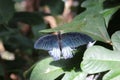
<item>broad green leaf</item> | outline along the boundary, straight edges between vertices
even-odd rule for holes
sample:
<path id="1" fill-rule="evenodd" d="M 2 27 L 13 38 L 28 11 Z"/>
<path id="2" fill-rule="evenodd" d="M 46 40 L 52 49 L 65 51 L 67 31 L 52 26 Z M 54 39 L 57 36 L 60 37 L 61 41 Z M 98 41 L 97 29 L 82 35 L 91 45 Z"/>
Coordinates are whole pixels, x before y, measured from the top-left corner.
<path id="1" fill-rule="evenodd" d="M 38 25 L 42 23 L 43 23 L 42 15 L 40 13 L 30 12 L 16 12 L 14 16 L 11 20 L 11 22 L 21 22 L 26 23 L 32 25 Z"/>
<path id="2" fill-rule="evenodd" d="M 79 61 L 74 58 L 79 58 L 78 57 L 80 58 L 80 56 L 75 56 L 75 57 L 71 59 L 67 59 L 67 60 L 62 59 L 58 61 L 53 61 L 53 59 L 49 58 L 44 59 L 41 61 L 37 63 L 32 72 L 31 75 L 30 79 L 33 80 L 54 80 L 63 74 L 71 73 L 70 72 L 74 69 L 72 68 L 76 69 L 78 68 L 74 68 L 78 66 L 79 68 Z M 83 72 L 80 76 L 81 71 L 77 76 L 76 74 L 76 79 L 80 77 L 83 78 L 81 77 L 85 77 L 85 75 Z"/>
<path id="3" fill-rule="evenodd" d="M 13 16 L 15 10 L 14 9 L 14 2 L 11 0 L 0 0 L 0 23 L 8 23 L 8 22 Z"/>
<path id="4" fill-rule="evenodd" d="M 26 78 L 30 78 L 30 75 L 32 71 L 36 65 L 37 63 L 33 65 L 32 65 L 28 70 L 24 72 L 24 77 Z"/>
<path id="5" fill-rule="evenodd" d="M 78 71 L 73 71 L 73 70 L 70 72 L 66 72 L 63 78 L 61 79 L 64 80 L 86 80 L 87 73 L 85 73 L 80 71 L 76 72 Z"/>
<path id="6" fill-rule="evenodd" d="M 92 13 L 98 12 L 103 15 L 103 16 L 105 19 L 106 27 L 108 27 L 108 24 L 111 17 L 120 7 L 120 6 L 115 7 L 111 8 L 103 8 L 103 4 L 105 3 L 102 3 L 106 0 L 87 0 L 83 2 L 81 6 L 87 8 L 86 12 L 87 11 L 92 12 L 90 13 L 94 12 Z M 90 10 L 91 10 L 92 11 L 90 11 Z"/>
<path id="7" fill-rule="evenodd" d="M 67 24 L 61 25 L 63 26 L 59 26 L 56 28 L 52 29 L 48 29 L 40 31 L 41 32 L 55 32 L 59 31 L 68 32 L 81 32 L 86 34 L 92 37 L 93 39 L 109 43 L 111 42 L 108 34 L 106 28 L 106 26 L 104 18 L 100 13 L 101 10 L 103 10 L 103 4 L 104 0 L 93 0 L 95 1 L 89 0 L 87 0 L 82 3 L 82 7 L 86 7 L 88 9 L 86 10 L 82 13 L 74 18 L 73 21 Z"/>
<path id="8" fill-rule="evenodd" d="M 114 50 L 116 50 L 120 51 L 120 31 L 118 31 L 113 34 L 111 40 L 112 38 L 112 42 Z"/>
<path id="9" fill-rule="evenodd" d="M 110 39 L 105 26 L 104 18 L 99 14 L 89 14 L 85 16 L 83 20 L 84 20 L 84 23 L 87 23 L 83 26 L 80 26 L 80 32 L 82 32 L 89 35 L 90 36 L 94 39 L 97 40 L 105 42 L 110 42 Z"/>
<path id="10" fill-rule="evenodd" d="M 43 33 L 58 32 L 58 31 L 62 31 L 62 32 L 74 32 L 74 31 L 79 32 L 80 31 L 80 27 L 79 27 L 80 25 L 83 26 L 85 23 L 84 22 L 79 23 L 80 21 L 75 21 L 67 24 L 64 24 L 65 25 L 59 26 L 57 28 L 53 28 L 53 29 L 45 29 L 45 30 L 41 30 L 39 32 L 43 32 Z M 75 26 L 77 26 L 76 28 Z M 78 24 L 79 23 L 79 24 Z M 77 29 L 76 29 L 77 28 Z"/>
<path id="11" fill-rule="evenodd" d="M 114 69 L 108 72 L 108 73 L 104 75 L 103 80 L 119 80 L 120 78 L 120 69 L 118 68 L 119 69 Z"/>
<path id="12" fill-rule="evenodd" d="M 120 7 L 119 5 L 118 7 L 110 8 L 104 10 L 100 12 L 103 16 L 105 18 L 106 26 L 107 28 L 108 26 L 108 24 L 112 16 Z"/>
<path id="13" fill-rule="evenodd" d="M 120 64 L 120 52 L 118 51 L 112 51 L 100 46 L 94 46 L 89 48 L 85 51 L 85 52 L 82 63 L 81 62 L 81 67 L 84 72 L 91 73 L 96 73 L 106 71 L 112 69 L 119 68 Z"/>
<path id="14" fill-rule="evenodd" d="M 106 0 L 85 0 L 81 5 L 81 6 L 86 8 L 86 10 L 82 13 L 81 13 L 74 18 L 74 20 L 83 20 L 86 15 L 90 14 L 94 14 L 98 13 L 103 10 L 103 2 Z"/>
<path id="15" fill-rule="evenodd" d="M 81 14 L 81 17 L 85 17 L 80 19 L 81 20 L 76 19 L 71 22 L 72 23 L 65 24 L 61 26 L 56 27 L 58 28 L 50 29 L 42 30 L 39 32 L 54 32 L 58 31 L 69 32 L 81 32 L 86 34 L 92 37 L 93 39 L 105 42 L 108 42 L 109 44 L 110 40 L 110 39 L 105 26 L 104 18 L 99 14 L 93 14 L 95 13 L 89 14 L 89 13 L 85 15 L 83 14 Z"/>
<path id="16" fill-rule="evenodd" d="M 87 8 L 87 10 L 93 8 L 95 10 L 93 11 L 98 11 L 98 12 L 102 10 L 103 8 L 103 2 L 106 0 L 88 0 L 84 1 L 81 5 L 83 7 Z M 91 10 L 91 12 L 92 12 L 92 11 Z"/>
<path id="17" fill-rule="evenodd" d="M 47 58 L 37 63 L 31 74 L 30 80 L 53 80 L 59 76 L 64 73 L 61 67 L 56 66 L 49 64 L 54 60 L 50 58 Z"/>

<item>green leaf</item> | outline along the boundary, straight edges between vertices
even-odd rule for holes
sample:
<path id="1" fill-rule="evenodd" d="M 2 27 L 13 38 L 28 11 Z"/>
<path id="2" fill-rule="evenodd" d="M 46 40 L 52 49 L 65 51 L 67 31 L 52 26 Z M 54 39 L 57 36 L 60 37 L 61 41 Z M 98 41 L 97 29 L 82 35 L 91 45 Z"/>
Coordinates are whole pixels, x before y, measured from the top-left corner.
<path id="1" fill-rule="evenodd" d="M 50 0 L 52 1 L 46 0 L 41 0 L 41 5 L 46 6 L 48 6 L 50 8 L 51 14 L 55 15 L 62 14 L 64 9 L 64 2 L 61 0 Z"/>
<path id="2" fill-rule="evenodd" d="M 59 76 L 64 73 L 63 69 L 60 67 L 49 64 L 54 60 L 50 58 L 47 58 L 41 61 L 37 64 L 36 65 L 31 74 L 30 80 L 53 80 Z"/>
<path id="3" fill-rule="evenodd" d="M 110 8 L 104 10 L 100 12 L 103 16 L 105 18 L 106 26 L 107 28 L 108 26 L 108 24 L 112 16 L 120 7 L 119 5 L 118 7 Z"/>
<path id="4" fill-rule="evenodd" d="M 106 0 L 88 0 L 84 1 L 81 5 L 83 7 L 87 8 L 87 10 L 92 8 L 96 11 L 98 12 L 102 10 L 103 8 L 103 2 Z M 91 12 L 92 12 L 92 11 L 91 10 Z"/>
<path id="5" fill-rule="evenodd" d="M 120 78 L 120 69 L 118 68 L 119 69 L 115 69 L 110 71 L 106 74 L 104 75 L 103 80 L 119 80 Z"/>
<path id="6" fill-rule="evenodd" d="M 24 0 L 14 0 L 12 1 L 18 2 L 22 2 Z"/>
<path id="7" fill-rule="evenodd" d="M 85 16 L 83 20 L 85 24 L 82 26 L 80 26 L 80 32 L 82 32 L 92 37 L 93 39 L 105 42 L 108 42 L 109 44 L 110 40 L 110 39 L 105 26 L 105 22 L 103 17 L 99 14 L 89 14 Z"/>
<path id="8" fill-rule="evenodd" d="M 15 34 L 17 35 L 13 34 L 15 35 L 10 36 L 7 42 L 10 44 L 12 44 L 12 46 L 15 46 L 21 48 L 23 50 L 25 50 L 29 48 L 33 48 L 33 41 L 26 37 L 20 34 Z"/>
<path id="9" fill-rule="evenodd" d="M 63 32 L 74 32 L 75 31 L 75 32 L 79 32 L 80 30 L 79 30 L 80 28 L 79 27 L 81 25 L 81 26 L 84 25 L 84 22 L 83 23 L 82 22 L 80 24 L 79 21 L 75 21 L 67 24 L 64 24 L 65 25 L 59 26 L 57 28 L 53 28 L 53 29 L 45 29 L 45 30 L 41 30 L 39 32 L 43 32 L 43 33 L 58 32 L 58 31 L 63 31 Z M 76 25 L 77 27 L 75 27 Z M 79 23 L 79 24 L 78 23 Z M 77 29 L 76 29 L 77 28 Z"/>
<path id="10" fill-rule="evenodd" d="M 100 46 L 94 46 L 89 48 L 85 51 L 85 52 L 82 63 L 81 62 L 81 67 L 84 72 L 91 73 L 96 73 L 106 71 L 112 69 L 119 68 L 120 64 L 120 55 L 119 51 L 112 51 Z"/>
<path id="11" fill-rule="evenodd" d="M 8 37 L 13 34 L 16 34 L 18 30 L 16 29 L 13 30 L 8 27 L 9 26 L 3 27 L 5 26 L 0 26 L 0 35 L 1 39 L 3 37 Z"/>
<path id="12" fill-rule="evenodd" d="M 82 5 L 80 6 L 87 8 L 87 10 L 86 11 L 89 11 L 91 14 L 92 12 L 95 13 L 95 12 L 99 12 L 100 14 L 102 14 L 105 19 L 106 27 L 108 27 L 109 20 L 111 19 L 112 16 L 120 8 L 120 6 L 114 7 L 113 8 L 104 8 L 105 5 L 104 5 L 104 3 L 103 3 L 105 0 L 87 0 L 82 3 Z M 106 4 L 106 5 L 109 5 L 109 4 Z M 107 2 L 107 1 L 106 1 Z M 103 5 L 104 5 L 104 6 Z"/>
<path id="13" fill-rule="evenodd" d="M 63 80 L 86 80 L 87 73 L 85 73 L 80 71 L 76 72 L 78 71 L 75 72 L 73 69 L 71 72 L 66 72 L 66 73 L 62 79 Z"/>
<path id="14" fill-rule="evenodd" d="M 30 78 L 30 75 L 32 71 L 36 65 L 37 63 L 33 65 L 32 65 L 28 70 L 24 72 L 24 77 L 26 78 Z"/>
<path id="15" fill-rule="evenodd" d="M 110 42 L 111 42 L 105 26 L 104 18 L 99 14 L 98 13 L 96 14 L 92 13 L 92 14 L 87 13 L 86 15 L 82 14 L 81 15 L 80 17 L 83 17 L 80 19 L 76 19 L 71 22 L 72 23 L 65 24 L 61 26 L 56 27 L 58 28 L 50 29 L 42 30 L 39 32 L 55 32 L 59 31 L 68 32 L 81 32 L 86 34 L 92 37 L 93 39 L 109 43 Z"/>
<path id="16" fill-rule="evenodd" d="M 111 39 L 112 39 L 113 46 L 114 50 L 116 50 L 120 51 L 120 31 L 118 31 L 113 34 Z"/>
<path id="17" fill-rule="evenodd" d="M 26 23 L 32 25 L 38 25 L 42 23 L 43 23 L 42 15 L 40 13 L 30 12 L 16 12 L 14 16 L 11 20 L 11 22 L 15 22 L 13 23 L 17 22 L 21 22 Z"/>
<path id="18" fill-rule="evenodd" d="M 85 0 L 81 5 L 81 6 L 86 8 L 86 10 L 82 13 L 81 14 L 76 16 L 74 19 L 75 20 L 83 20 L 86 15 L 92 14 L 96 14 L 97 12 L 97 14 L 101 11 L 103 10 L 103 2 L 106 0 Z"/>
<path id="19" fill-rule="evenodd" d="M 49 5 L 51 2 L 51 5 L 50 5 L 49 6 L 51 10 L 52 14 L 62 14 L 64 9 L 64 2 L 60 0 L 53 0 L 49 2 Z M 53 3 L 54 1 L 54 5 Z"/>
<path id="20" fill-rule="evenodd" d="M 105 42 L 110 43 L 111 41 L 107 32 L 106 27 L 105 21 L 103 16 L 100 13 L 101 10 L 102 12 L 103 8 L 103 4 L 104 0 L 87 0 L 82 3 L 82 7 L 86 7 L 88 9 L 86 10 L 82 13 L 74 18 L 73 21 L 67 24 L 61 25 L 63 26 L 59 26 L 56 28 L 52 29 L 48 29 L 40 31 L 41 32 L 55 32 L 59 31 L 68 32 L 81 32 L 86 34 L 92 37 L 93 39 Z"/>
<path id="21" fill-rule="evenodd" d="M 81 59 L 82 54 L 81 56 L 80 54 L 81 52 L 77 53 L 76 54 L 73 58 L 64 60 L 65 59 L 62 59 L 58 61 L 53 61 L 53 59 L 49 58 L 47 58 L 37 63 L 33 70 L 31 74 L 31 80 L 53 80 L 57 79 L 56 80 L 60 78 L 60 80 L 62 80 L 62 76 L 63 77 L 63 80 L 65 79 L 76 80 L 80 80 L 78 79 L 84 80 L 86 78 L 87 74 L 87 73 L 82 72 L 79 67 Z M 64 78 L 63 76 L 65 74 Z M 46 73 L 47 72 L 49 73 Z"/>
<path id="22" fill-rule="evenodd" d="M 0 0 L 0 24 L 3 23 L 8 23 L 8 21 L 12 18 L 15 11 L 14 8 L 14 2 L 11 0 Z"/>
<path id="23" fill-rule="evenodd" d="M 0 76 L 4 76 L 5 73 L 2 65 L 0 63 Z"/>
<path id="24" fill-rule="evenodd" d="M 48 26 L 46 24 L 42 23 L 43 24 L 33 26 L 32 29 L 32 31 L 35 36 L 36 37 L 40 37 L 39 29 L 40 30 L 42 30 L 46 28 Z"/>
<path id="25" fill-rule="evenodd" d="M 4 22 L 1 15 L 0 16 L 0 24 L 4 23 Z"/>

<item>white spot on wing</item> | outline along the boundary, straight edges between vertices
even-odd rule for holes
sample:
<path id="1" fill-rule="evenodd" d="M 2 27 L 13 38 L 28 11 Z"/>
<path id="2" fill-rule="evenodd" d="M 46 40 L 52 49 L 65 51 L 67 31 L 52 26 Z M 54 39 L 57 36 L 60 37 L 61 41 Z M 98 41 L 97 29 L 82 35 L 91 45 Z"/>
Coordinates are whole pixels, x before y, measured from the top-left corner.
<path id="1" fill-rule="evenodd" d="M 97 42 L 95 41 L 93 42 L 89 42 L 87 46 L 87 48 L 91 47 Z"/>
<path id="2" fill-rule="evenodd" d="M 49 53 L 54 59 L 55 60 L 59 60 L 61 56 L 61 52 L 59 48 L 53 48 L 53 49 L 49 51 Z"/>

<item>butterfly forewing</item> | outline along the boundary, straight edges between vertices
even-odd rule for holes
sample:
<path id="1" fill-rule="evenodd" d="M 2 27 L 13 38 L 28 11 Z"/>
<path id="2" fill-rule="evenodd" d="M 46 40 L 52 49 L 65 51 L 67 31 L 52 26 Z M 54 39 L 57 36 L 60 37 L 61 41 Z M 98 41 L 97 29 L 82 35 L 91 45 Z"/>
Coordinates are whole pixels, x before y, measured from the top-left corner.
<path id="1" fill-rule="evenodd" d="M 78 47 L 78 46 L 86 44 L 89 42 L 93 41 L 94 40 L 90 37 L 86 35 L 81 33 L 71 32 L 70 33 L 66 33 L 62 34 L 62 43 L 64 43 L 68 46 L 72 48 Z"/>
<path id="2" fill-rule="evenodd" d="M 57 42 L 57 36 L 52 34 L 51 34 L 41 37 L 35 42 L 34 47 L 34 48 L 39 49 L 50 50 L 54 48 L 54 47 L 58 47 L 59 46 Z"/>

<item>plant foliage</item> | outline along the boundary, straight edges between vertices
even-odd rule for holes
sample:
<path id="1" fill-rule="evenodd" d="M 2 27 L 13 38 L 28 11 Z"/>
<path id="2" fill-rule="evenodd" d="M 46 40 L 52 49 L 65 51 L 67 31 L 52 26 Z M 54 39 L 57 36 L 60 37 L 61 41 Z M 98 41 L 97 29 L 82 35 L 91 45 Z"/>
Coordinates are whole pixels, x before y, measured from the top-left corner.
<path id="1" fill-rule="evenodd" d="M 0 0 L 0 41 L 2 41 L 3 45 L 8 52 L 6 56 L 12 53 L 15 55 L 15 60 L 12 61 L 6 60 L 1 57 L 0 59 L 0 80 L 10 80 L 10 78 L 6 78 L 6 75 L 11 76 L 8 74 L 14 73 L 18 75 L 21 79 L 22 80 L 86 80 L 88 79 L 90 75 L 99 76 L 96 80 L 119 80 L 120 78 L 120 25 L 119 20 L 120 22 L 120 1 L 118 0 L 82 0 L 78 1 L 79 6 L 75 7 L 76 9 L 76 15 L 72 21 L 71 22 L 60 25 L 59 25 L 55 28 L 49 28 L 48 30 L 49 25 L 44 21 L 44 17 L 49 16 L 51 15 L 55 17 L 61 15 L 64 10 L 64 2 L 61 0 L 41 0 L 40 4 L 37 4 L 41 7 L 40 8 L 44 6 L 48 6 L 51 12 L 50 14 L 46 14 L 43 12 L 38 10 L 38 11 L 29 12 L 25 11 L 19 11 L 15 10 L 15 4 L 18 3 L 25 1 L 23 0 Z M 44 34 L 46 34 L 54 32 L 59 32 L 57 31 L 61 31 L 65 33 L 70 32 L 78 32 L 83 33 L 89 36 L 95 40 L 96 42 L 94 46 L 87 48 L 86 49 L 86 45 L 78 47 L 73 58 L 65 60 L 62 59 L 58 61 L 54 61 L 52 58 L 48 57 L 47 52 L 42 50 L 38 50 L 34 49 L 33 45 L 36 39 Z M 77 13 L 80 9 L 84 9 L 82 12 Z M 3 54 L 0 50 L 0 56 Z M 27 26 L 28 27 L 24 28 L 26 24 Z M 118 18 L 115 17 L 117 16 Z M 8 58 L 10 57 L 9 55 Z M 32 66 L 31 68 L 29 67 Z M 24 78 L 23 76 L 24 73 Z M 89 79 L 92 80 L 94 79 Z"/>

